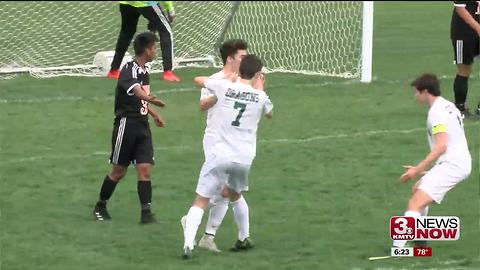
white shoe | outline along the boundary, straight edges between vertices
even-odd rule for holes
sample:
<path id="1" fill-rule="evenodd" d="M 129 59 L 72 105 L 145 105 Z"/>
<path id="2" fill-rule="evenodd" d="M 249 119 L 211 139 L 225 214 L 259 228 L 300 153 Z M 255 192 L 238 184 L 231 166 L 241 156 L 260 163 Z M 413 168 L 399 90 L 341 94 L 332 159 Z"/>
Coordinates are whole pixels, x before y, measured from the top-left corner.
<path id="1" fill-rule="evenodd" d="M 208 250 L 216 253 L 220 253 L 222 251 L 218 249 L 214 241 L 214 237 L 210 235 L 204 235 L 200 240 L 198 244 L 198 246 L 204 248 Z"/>
<path id="2" fill-rule="evenodd" d="M 181 221 L 181 223 L 183 230 L 183 231 L 185 235 L 186 225 L 186 221 L 187 217 L 186 215 L 182 217 L 180 223 Z M 194 241 L 193 243 L 195 247 L 197 244 L 195 240 Z M 193 247 L 190 249 L 193 250 Z"/>

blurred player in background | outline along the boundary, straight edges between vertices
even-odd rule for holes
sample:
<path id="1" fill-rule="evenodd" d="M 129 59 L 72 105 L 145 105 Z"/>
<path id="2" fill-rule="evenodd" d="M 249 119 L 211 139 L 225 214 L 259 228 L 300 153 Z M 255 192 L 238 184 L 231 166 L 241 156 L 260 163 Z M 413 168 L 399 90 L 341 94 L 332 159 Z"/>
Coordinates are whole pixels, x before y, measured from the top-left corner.
<path id="1" fill-rule="evenodd" d="M 412 188 L 412 195 L 408 203 L 407 210 L 404 215 L 413 217 L 426 216 L 428 212 L 429 205 L 434 202 L 440 204 L 446 193 L 470 175 L 472 162 L 467 143 L 464 131 L 462 117 L 460 111 L 456 108 L 454 104 L 441 97 L 439 82 L 436 76 L 431 74 L 424 74 L 411 83 L 414 88 L 416 100 L 420 103 L 429 107 L 427 122 L 427 130 L 428 140 L 431 151 L 422 161 L 415 166 L 405 166 L 406 172 L 400 176 L 400 182 L 406 182 L 417 177 L 422 174 L 425 174 L 415 184 Z M 405 247 L 407 240 L 395 240 L 392 246 L 399 247 Z M 435 163 L 433 167 L 429 169 L 431 163 Z"/>
<path id="2" fill-rule="evenodd" d="M 158 127 L 162 127 L 166 124 L 159 114 L 149 107 L 149 103 L 162 107 L 166 104 L 150 94 L 149 81 L 149 68 L 146 64 L 154 59 L 156 54 L 156 35 L 150 32 L 145 32 L 136 36 L 133 44 L 135 53 L 134 60 L 125 64 L 121 71 L 116 89 L 114 110 L 115 114 L 114 126 L 112 134 L 112 152 L 110 158 L 112 170 L 104 179 L 96 205 L 93 212 L 94 218 L 98 221 L 110 220 L 111 216 L 107 210 L 107 202 L 112 195 L 118 182 L 125 176 L 130 162 L 135 165 L 138 178 L 137 186 L 141 209 L 141 217 L 140 222 L 143 224 L 155 222 L 151 209 L 152 188 L 151 183 L 151 167 L 154 163 L 154 152 L 151 133 L 148 120 L 149 113 L 153 118 L 155 123 Z"/>
<path id="3" fill-rule="evenodd" d="M 125 54 L 136 31 L 140 14 L 148 20 L 148 29 L 153 32 L 158 32 L 160 37 L 160 45 L 162 53 L 163 73 L 163 80 L 170 81 L 180 81 L 180 78 L 175 75 L 172 71 L 173 65 L 173 34 L 171 26 L 175 18 L 173 3 L 172 1 L 120 1 L 119 6 L 121 17 L 121 28 L 115 50 L 115 54 L 111 64 L 111 68 L 107 76 L 111 78 L 118 78 L 120 65 Z"/>
<path id="4" fill-rule="evenodd" d="M 238 239 L 230 250 L 235 251 L 251 249 L 253 244 L 249 237 L 249 208 L 241 193 L 248 190 L 248 177 L 251 165 L 256 154 L 256 133 L 260 119 L 264 115 L 271 119 L 273 112 L 273 105 L 264 91 L 255 89 L 252 85 L 260 85 L 263 90 L 264 76 L 261 70 L 263 66 L 262 61 L 254 55 L 246 55 L 241 62 L 239 69 L 240 77 L 238 81 L 234 76 L 222 80 L 205 77 L 196 77 L 195 82 L 209 90 L 217 99 L 215 106 L 218 106 L 210 122 L 215 124 L 215 142 L 209 152 L 211 156 L 207 158 L 201 172 L 196 191 L 197 195 L 187 214 L 182 220 L 182 224 L 184 232 L 184 245 L 183 258 L 189 259 L 193 250 L 195 236 L 201 222 L 204 211 L 208 206 L 209 200 L 221 192 L 223 197 L 229 198 L 232 204 L 234 215 L 238 228 Z"/>
<path id="5" fill-rule="evenodd" d="M 480 1 L 454 1 L 454 8 L 451 21 L 451 38 L 454 52 L 455 62 L 457 69 L 457 74 L 454 81 L 455 104 L 462 114 L 462 116 L 468 118 L 473 116 L 469 111 L 466 105 L 466 102 L 468 90 L 468 80 L 471 73 L 474 58 L 480 56 Z M 480 117 L 480 103 L 479 103 L 476 110 L 476 116 Z"/>

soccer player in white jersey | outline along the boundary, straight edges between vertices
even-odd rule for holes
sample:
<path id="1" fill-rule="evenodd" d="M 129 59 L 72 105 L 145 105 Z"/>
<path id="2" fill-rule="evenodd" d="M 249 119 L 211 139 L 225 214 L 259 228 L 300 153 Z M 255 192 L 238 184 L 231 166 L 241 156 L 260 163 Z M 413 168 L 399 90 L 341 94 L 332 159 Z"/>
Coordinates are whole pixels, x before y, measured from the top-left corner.
<path id="1" fill-rule="evenodd" d="M 406 171 L 400 177 L 400 182 L 406 182 L 420 175 L 425 174 L 415 184 L 412 188 L 412 195 L 408 203 L 407 210 L 404 215 L 413 217 L 426 216 L 428 212 L 429 205 L 434 202 L 440 204 L 446 193 L 463 180 L 467 179 L 471 172 L 471 157 L 464 132 L 462 115 L 453 103 L 441 97 L 439 82 L 436 76 L 432 74 L 423 74 L 410 84 L 415 88 L 415 96 L 417 101 L 422 104 L 429 106 L 427 122 L 427 130 L 428 140 L 431 151 L 422 161 L 415 166 L 405 166 Z M 394 240 L 392 246 L 399 247 L 404 247 L 406 244 L 406 240 Z M 428 170 L 428 167 L 434 162 L 434 166 Z"/>
<path id="2" fill-rule="evenodd" d="M 253 55 L 247 55 L 241 62 L 239 69 L 240 77 L 238 81 L 233 78 L 221 80 L 204 77 L 196 77 L 194 82 L 205 87 L 216 96 L 217 111 L 212 116 L 212 121 L 215 125 L 214 143 L 209 152 L 208 163 L 202 168 L 203 172 L 199 180 L 196 191 L 197 195 L 185 218 L 184 235 L 184 245 L 183 258 L 190 259 L 194 246 L 194 239 L 202 218 L 204 211 L 208 206 L 210 199 L 221 191 L 223 197 L 228 197 L 232 204 L 235 219 L 238 229 L 238 238 L 231 250 L 235 251 L 248 249 L 254 247 L 249 238 L 249 214 L 248 207 L 241 193 L 248 190 L 248 176 L 252 162 L 256 154 L 256 133 L 260 119 L 264 115 L 271 119 L 273 112 L 273 106 L 269 98 L 264 91 L 255 89 L 252 85 L 256 85 L 263 89 L 264 76 L 261 71 L 263 65 L 261 60 Z"/>
<path id="3" fill-rule="evenodd" d="M 223 198 L 220 193 L 210 198 L 208 220 L 206 226 L 205 232 L 198 244 L 198 246 L 214 252 L 220 252 L 215 243 L 214 238 L 217 231 L 225 216 L 228 209 L 228 198 Z M 224 42 L 219 49 L 221 58 L 223 63 L 223 69 L 209 77 L 213 79 L 225 79 L 239 72 L 240 62 L 247 53 L 248 45 L 246 41 L 239 39 L 232 39 Z M 209 92 L 207 88 L 202 88 L 199 106 L 202 111 L 207 111 L 207 124 L 205 130 L 203 141 L 203 147 L 205 159 L 204 166 L 208 165 L 209 152 L 215 140 L 215 128 L 212 119 L 218 106 L 215 106 L 217 100 L 214 94 Z M 200 178 L 205 170 L 201 169 Z"/>

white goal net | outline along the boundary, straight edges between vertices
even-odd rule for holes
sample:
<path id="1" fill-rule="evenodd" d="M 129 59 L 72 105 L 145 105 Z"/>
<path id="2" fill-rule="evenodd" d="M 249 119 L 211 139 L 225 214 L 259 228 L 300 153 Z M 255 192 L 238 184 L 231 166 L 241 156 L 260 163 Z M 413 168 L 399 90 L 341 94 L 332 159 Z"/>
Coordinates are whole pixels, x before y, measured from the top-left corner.
<path id="1" fill-rule="evenodd" d="M 236 1 L 186 2 L 174 2 L 177 18 L 173 26 L 174 40 L 174 66 L 178 68 L 187 64 L 220 66 L 217 47 L 222 41 L 232 38 L 241 38 L 247 40 L 250 46 L 249 52 L 257 54 L 262 58 L 268 71 L 293 72 L 352 78 L 360 78 L 366 63 L 371 70 L 371 24 L 370 35 L 365 35 L 365 3 L 360 1 L 355 2 L 341 1 L 296 2 L 274 1 L 264 2 Z M 62 1 L 49 2 L 45 1 L 11 2 L 7 1 L 0 4 L 0 75 L 28 72 L 34 76 L 45 77 L 61 75 L 90 76 L 104 75 L 107 71 L 103 67 L 93 64 L 95 53 L 114 50 L 120 27 L 120 16 L 117 2 L 101 1 L 88 2 Z M 136 32 L 147 31 L 147 21 L 141 16 Z M 366 52 L 370 62 L 362 60 L 362 53 Z M 154 65 L 157 69 L 161 69 L 159 53 L 159 59 Z"/>

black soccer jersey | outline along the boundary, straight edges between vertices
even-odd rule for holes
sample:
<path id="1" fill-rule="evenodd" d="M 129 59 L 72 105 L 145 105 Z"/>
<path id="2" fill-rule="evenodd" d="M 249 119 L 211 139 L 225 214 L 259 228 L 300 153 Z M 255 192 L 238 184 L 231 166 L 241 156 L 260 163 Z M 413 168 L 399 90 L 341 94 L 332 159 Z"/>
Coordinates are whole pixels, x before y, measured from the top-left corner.
<path id="1" fill-rule="evenodd" d="M 134 60 L 125 64 L 120 73 L 116 89 L 115 100 L 115 107 L 114 109 L 116 118 L 120 118 L 124 117 L 131 118 L 136 118 L 147 121 L 148 119 L 148 102 L 142 100 L 134 95 L 133 88 L 139 84 L 147 94 L 150 94 L 149 83 L 149 68 L 145 66 L 145 69 L 141 68 Z"/>
<path id="2" fill-rule="evenodd" d="M 451 23 L 451 39 L 456 40 L 478 39 L 478 35 L 475 30 L 468 25 L 457 13 L 455 9 L 457 7 L 465 7 L 472 17 L 478 22 L 480 21 L 480 3 L 477 1 L 454 1 L 454 5 L 455 7 L 453 11 Z"/>

